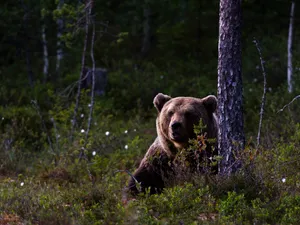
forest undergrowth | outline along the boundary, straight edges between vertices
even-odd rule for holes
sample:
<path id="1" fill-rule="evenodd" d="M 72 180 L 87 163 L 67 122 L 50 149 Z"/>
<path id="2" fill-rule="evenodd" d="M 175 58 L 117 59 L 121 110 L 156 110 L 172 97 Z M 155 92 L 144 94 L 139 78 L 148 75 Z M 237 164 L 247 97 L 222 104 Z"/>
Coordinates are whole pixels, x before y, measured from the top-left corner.
<path id="1" fill-rule="evenodd" d="M 217 95 L 217 86 L 219 1 L 190 0 L 186 1 L 69 1 L 58 0 L 54 1 L 4 1 L 0 14 L 1 43 L 0 94 L 0 225 L 38 224 L 42 225 L 109 224 L 181 224 L 300 224 L 300 124 L 299 47 L 299 7 L 295 6 L 294 34 L 288 30 L 294 17 L 290 15 L 291 1 L 243 1 L 242 44 L 243 107 L 246 142 L 245 149 L 235 155 L 235 160 L 241 165 L 239 170 L 230 177 L 206 174 L 189 174 L 173 181 L 173 185 L 164 189 L 162 194 L 149 196 L 145 194 L 125 202 L 124 190 L 130 177 L 156 136 L 155 120 L 156 112 L 152 102 L 155 95 L 160 92 L 174 97 L 183 96 L 203 97 L 212 94 Z M 96 88 L 100 96 L 91 101 L 86 69 L 102 71 Z M 294 69 L 291 82 L 293 89 L 291 93 L 287 90 L 287 68 Z M 293 42 L 286 52 L 289 32 Z M 82 91 L 77 92 L 83 80 Z M 286 64 L 287 59 L 294 65 Z"/>
<path id="2" fill-rule="evenodd" d="M 195 174 L 186 179 L 180 179 L 174 186 L 167 188 L 159 195 L 142 195 L 125 203 L 123 198 L 124 190 L 130 175 L 137 167 L 144 154 L 156 136 L 155 123 L 155 109 L 141 104 L 141 99 L 136 98 L 135 105 L 128 105 L 139 91 L 131 96 L 125 94 L 117 99 L 98 97 L 95 102 L 91 129 L 86 140 L 86 130 L 89 108 L 89 95 L 83 92 L 76 129 L 71 140 L 70 135 L 71 120 L 74 104 L 68 105 L 62 97 L 49 92 L 48 97 L 51 107 L 44 104 L 40 106 L 38 101 L 27 105 L 18 106 L 0 107 L 1 120 L 0 185 L 0 224 L 152 224 L 297 224 L 300 220 L 300 195 L 299 191 L 300 165 L 298 158 L 300 154 L 300 143 L 299 104 L 292 103 L 281 110 L 292 99 L 291 95 L 282 96 L 280 89 L 268 94 L 262 128 L 261 144 L 257 147 L 256 138 L 258 125 L 261 90 L 250 85 L 245 87 L 245 126 L 247 141 L 245 150 L 234 157 L 243 163 L 240 170 L 230 177 L 222 177 L 221 175 Z M 128 107 L 125 114 L 123 105 Z"/>

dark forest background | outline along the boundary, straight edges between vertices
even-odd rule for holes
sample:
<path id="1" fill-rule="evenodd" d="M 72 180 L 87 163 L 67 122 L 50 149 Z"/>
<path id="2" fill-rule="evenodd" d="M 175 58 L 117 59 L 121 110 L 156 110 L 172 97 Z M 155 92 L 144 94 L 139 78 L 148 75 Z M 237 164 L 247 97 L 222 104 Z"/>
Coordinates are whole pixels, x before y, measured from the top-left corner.
<path id="1" fill-rule="evenodd" d="M 152 102 L 155 95 L 160 92 L 173 96 L 188 96 L 203 97 L 209 94 L 217 95 L 217 80 L 219 0 L 148 0 L 108 1 L 20 0 L 15 2 L 3 1 L 0 11 L 0 128 L 0 224 L 200 224 L 204 223 L 259 224 L 297 224 L 300 220 L 299 214 L 300 202 L 299 188 L 300 122 L 299 111 L 300 69 L 300 6 L 295 5 L 292 48 L 293 58 L 293 91 L 288 93 L 287 76 L 287 46 L 290 18 L 291 1 L 282 0 L 243 0 L 242 5 L 242 69 L 244 93 L 244 110 L 246 142 L 246 150 L 239 156 L 244 162 L 243 171 L 227 179 L 198 177 L 191 182 L 180 182 L 173 188 L 168 189 L 161 195 L 145 196 L 126 205 L 122 204 L 122 191 L 129 177 L 128 172 L 133 172 L 156 135 L 155 126 L 156 111 Z M 264 79 L 259 54 L 253 40 L 258 40 L 262 55 L 267 79 L 266 97 L 260 146 L 256 146 Z M 91 84 L 86 79 L 82 80 L 80 100 L 76 106 L 79 79 L 88 75 L 87 71 L 94 66 L 103 72 L 96 73 L 96 96 L 92 105 L 90 92 Z M 81 65 L 86 41 L 85 65 Z M 93 110 L 92 120 L 88 120 L 91 106 Z M 91 13 L 86 17 L 87 7 L 91 7 Z M 86 37 L 85 28 L 86 24 L 89 32 Z M 95 59 L 90 58 L 91 48 Z M 93 26 L 95 30 L 95 40 L 93 41 Z M 79 110 L 74 118 L 74 109 Z"/>

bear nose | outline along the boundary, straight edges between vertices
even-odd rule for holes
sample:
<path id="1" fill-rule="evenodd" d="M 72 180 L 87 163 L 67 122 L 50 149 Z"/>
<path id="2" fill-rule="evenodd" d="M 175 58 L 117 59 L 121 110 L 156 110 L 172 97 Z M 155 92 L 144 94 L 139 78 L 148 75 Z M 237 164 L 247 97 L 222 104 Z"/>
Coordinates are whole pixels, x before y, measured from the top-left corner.
<path id="1" fill-rule="evenodd" d="M 175 130 L 179 128 L 180 128 L 181 124 L 180 122 L 174 122 L 174 124 L 173 122 L 171 126 L 173 130 Z"/>

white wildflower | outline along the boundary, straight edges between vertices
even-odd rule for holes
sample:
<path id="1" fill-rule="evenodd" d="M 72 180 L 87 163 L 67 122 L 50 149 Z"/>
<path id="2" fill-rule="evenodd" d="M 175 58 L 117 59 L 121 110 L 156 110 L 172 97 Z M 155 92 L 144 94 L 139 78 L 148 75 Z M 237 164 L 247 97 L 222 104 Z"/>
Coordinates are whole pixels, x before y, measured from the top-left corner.
<path id="1" fill-rule="evenodd" d="M 282 182 L 285 183 L 286 182 L 286 178 L 282 178 Z"/>
<path id="2" fill-rule="evenodd" d="M 124 133 L 127 134 L 128 132 L 128 130 L 125 130 Z"/>
<path id="3" fill-rule="evenodd" d="M 105 134 L 107 136 L 109 136 L 110 132 L 108 131 L 106 131 Z"/>
<path id="4" fill-rule="evenodd" d="M 20 186 L 24 186 L 24 182 L 22 182 L 21 181 Z"/>
<path id="5" fill-rule="evenodd" d="M 96 155 L 96 151 L 93 151 L 92 154 L 94 157 Z"/>
<path id="6" fill-rule="evenodd" d="M 85 133 L 85 130 L 83 129 L 81 129 L 81 133 Z"/>
<path id="7" fill-rule="evenodd" d="M 128 149 L 128 145 L 126 145 L 123 147 L 127 150 Z"/>
<path id="8" fill-rule="evenodd" d="M 79 117 L 83 118 L 84 116 L 84 114 L 80 114 L 82 115 Z"/>

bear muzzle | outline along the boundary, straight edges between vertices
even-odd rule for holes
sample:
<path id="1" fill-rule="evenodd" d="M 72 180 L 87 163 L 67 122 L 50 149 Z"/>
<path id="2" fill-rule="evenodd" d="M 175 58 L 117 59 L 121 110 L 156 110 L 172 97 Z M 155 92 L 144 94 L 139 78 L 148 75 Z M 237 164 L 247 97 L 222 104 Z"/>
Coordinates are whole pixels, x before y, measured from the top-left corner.
<path id="1" fill-rule="evenodd" d="M 186 142 L 186 137 L 182 123 L 178 122 L 179 121 L 175 121 L 171 123 L 169 127 L 169 136 L 171 139 L 171 140 L 179 143 Z"/>

